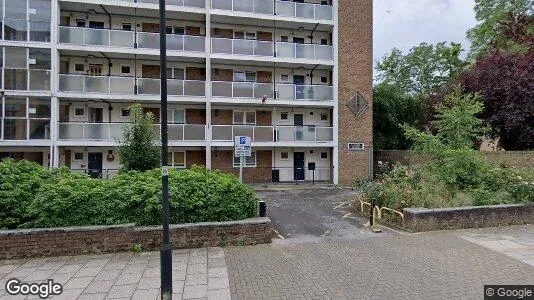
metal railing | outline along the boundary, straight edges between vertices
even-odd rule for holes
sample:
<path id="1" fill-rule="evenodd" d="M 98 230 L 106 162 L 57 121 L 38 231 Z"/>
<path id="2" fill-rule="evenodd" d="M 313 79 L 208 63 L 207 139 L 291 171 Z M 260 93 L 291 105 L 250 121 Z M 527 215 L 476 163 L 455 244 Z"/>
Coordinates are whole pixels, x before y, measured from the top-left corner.
<path id="1" fill-rule="evenodd" d="M 120 169 L 83 169 L 73 168 L 71 169 L 73 172 L 85 174 L 93 178 L 100 179 L 107 179 L 111 178 L 115 176 L 119 173 Z"/>
<path id="2" fill-rule="evenodd" d="M 189 80 L 169 79 L 167 80 L 168 88 L 168 95 L 175 96 L 205 96 L 205 81 Z M 160 95 L 160 79 L 148 78 L 137 78 L 137 95 Z"/>
<path id="3" fill-rule="evenodd" d="M 276 84 L 276 99 L 295 100 L 323 101 L 333 101 L 333 87 L 325 85 L 305 85 L 283 84 Z"/>
<path id="4" fill-rule="evenodd" d="M 276 57 L 293 58 L 301 58 L 323 60 L 333 60 L 333 48 L 331 45 L 309 44 L 304 44 L 284 42 L 276 42 Z"/>
<path id="5" fill-rule="evenodd" d="M 269 14 L 274 14 L 274 0 L 211 0 L 212 7 L 211 5 L 212 9 L 219 9 L 237 11 L 258 13 Z"/>
<path id="6" fill-rule="evenodd" d="M 84 140 L 107 141 L 116 141 L 122 138 L 124 127 L 129 123 L 92 123 L 71 122 L 67 123 L 59 123 L 59 140 Z M 168 124 L 169 140 L 172 141 L 205 141 L 205 125 L 195 124 Z M 155 123 L 154 128 L 155 131 L 159 136 L 160 132 L 160 125 Z"/>
<path id="7" fill-rule="evenodd" d="M 213 141 L 233 141 L 236 136 L 250 136 L 253 142 L 274 142 L 274 126 L 266 126 L 244 125 L 212 125 L 212 137 Z"/>
<path id="8" fill-rule="evenodd" d="M 93 46 L 107 46 L 129 48 L 135 48 L 137 43 L 137 48 L 146 49 L 159 49 L 159 33 L 139 32 L 111 29 L 101 29 L 78 27 L 60 26 L 59 31 L 59 42 L 63 44 L 69 44 Z M 167 49 L 177 51 L 190 51 L 205 52 L 205 36 L 178 35 L 174 34 L 167 34 Z"/>
<path id="9" fill-rule="evenodd" d="M 59 91 L 64 92 L 100 93 L 109 94 L 123 94 L 134 95 L 134 77 L 106 76 L 93 76 L 87 75 L 65 74 L 59 74 Z"/>
<path id="10" fill-rule="evenodd" d="M 287 1 L 261 0 L 211 0 L 212 8 L 217 9 L 236 11 L 269 14 L 274 14 L 289 17 L 310 19 L 319 20 L 332 20 L 332 5 L 325 5 L 309 3 L 299 3 Z"/>
<path id="11" fill-rule="evenodd" d="M 273 87 L 275 86 L 271 83 L 243 82 L 235 82 L 213 81 L 212 84 L 212 95 L 215 97 L 244 98 L 255 98 L 260 99 L 265 96 L 268 98 L 274 98 L 274 92 Z"/>
<path id="12" fill-rule="evenodd" d="M 276 126 L 276 142 L 287 141 L 317 142 L 329 142 L 333 141 L 333 127 L 303 126 Z"/>
<path id="13" fill-rule="evenodd" d="M 243 168 L 243 181 L 249 183 L 288 183 L 297 184 L 305 182 L 315 183 L 316 182 L 331 182 L 333 168 L 328 166 L 309 167 L 305 165 L 296 167 L 292 166 L 284 167 L 269 167 L 249 166 Z M 232 167 L 216 168 L 224 173 L 234 174 L 235 176 L 239 176 L 239 167 L 235 165 Z M 291 160 L 287 165 L 294 165 Z"/>
<path id="14" fill-rule="evenodd" d="M 193 7 L 200 8 L 204 8 L 205 6 L 205 0 L 166 0 L 166 5 L 179 6 Z M 139 3 L 159 4 L 159 0 L 122 0 L 125 1 Z"/>
<path id="15" fill-rule="evenodd" d="M 214 38 L 212 38 L 212 53 L 226 54 L 243 55 L 266 56 L 274 56 L 274 43 L 270 41 L 248 40 L 242 39 Z"/>
<path id="16" fill-rule="evenodd" d="M 254 142 L 290 142 L 294 141 L 301 142 L 329 142 L 333 141 L 333 127 L 301 126 L 267 126 L 245 125 L 212 125 L 212 141 L 233 141 L 235 136 L 250 136 Z"/>

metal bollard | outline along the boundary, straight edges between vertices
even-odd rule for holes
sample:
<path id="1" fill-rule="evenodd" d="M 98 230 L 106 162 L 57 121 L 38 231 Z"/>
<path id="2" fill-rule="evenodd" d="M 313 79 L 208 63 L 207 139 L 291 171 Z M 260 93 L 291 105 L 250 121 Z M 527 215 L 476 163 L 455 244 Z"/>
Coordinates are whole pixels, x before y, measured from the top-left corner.
<path id="1" fill-rule="evenodd" d="M 260 201 L 258 207 L 259 205 L 259 217 L 266 217 L 266 203 L 264 201 Z"/>

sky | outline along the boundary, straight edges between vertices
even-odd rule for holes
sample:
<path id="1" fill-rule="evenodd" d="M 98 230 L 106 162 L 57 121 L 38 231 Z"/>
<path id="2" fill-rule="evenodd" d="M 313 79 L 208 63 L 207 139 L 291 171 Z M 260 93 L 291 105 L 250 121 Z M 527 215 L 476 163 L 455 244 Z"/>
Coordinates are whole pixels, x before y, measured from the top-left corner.
<path id="1" fill-rule="evenodd" d="M 475 19 L 473 9 L 475 0 L 374 0 L 374 58 L 375 62 L 388 53 L 395 47 L 406 52 L 412 47 L 422 42 L 435 43 L 444 41 L 451 42 L 460 42 L 465 50 L 469 48 L 469 43 L 466 38 L 466 31 L 475 25 Z"/>

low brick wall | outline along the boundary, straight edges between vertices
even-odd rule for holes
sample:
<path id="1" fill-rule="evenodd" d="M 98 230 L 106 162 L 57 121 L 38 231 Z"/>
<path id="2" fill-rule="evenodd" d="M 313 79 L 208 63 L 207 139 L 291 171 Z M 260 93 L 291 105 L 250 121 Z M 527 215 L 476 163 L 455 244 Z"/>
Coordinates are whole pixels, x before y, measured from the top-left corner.
<path id="1" fill-rule="evenodd" d="M 415 208 L 404 208 L 404 222 L 403 227 L 414 232 L 455 229 L 470 228 L 493 227 L 511 225 L 531 224 L 534 223 L 534 205 L 517 205 L 500 205 L 435 209 Z"/>
<path id="2" fill-rule="evenodd" d="M 73 255 L 132 251 L 134 245 L 140 244 L 144 250 L 160 250 L 162 233 L 161 226 L 137 227 L 133 224 L 124 224 L 125 225 L 56 228 L 12 230 L 0 230 L 0 259 L 7 259 L 65 255 Z M 244 245 L 270 243 L 272 234 L 270 218 L 254 218 L 240 221 L 170 225 L 172 248 L 188 248 L 233 245 Z"/>

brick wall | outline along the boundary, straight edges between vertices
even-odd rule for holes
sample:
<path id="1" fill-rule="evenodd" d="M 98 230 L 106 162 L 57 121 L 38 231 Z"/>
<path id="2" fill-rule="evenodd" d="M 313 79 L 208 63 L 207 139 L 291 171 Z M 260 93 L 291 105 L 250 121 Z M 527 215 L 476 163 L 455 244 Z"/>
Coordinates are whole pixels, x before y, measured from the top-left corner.
<path id="1" fill-rule="evenodd" d="M 272 124 L 272 112 L 270 111 L 257 111 L 256 114 L 256 125 L 261 126 L 271 126 Z"/>
<path id="2" fill-rule="evenodd" d="M 212 124 L 215 125 L 229 125 L 233 124 L 233 111 L 231 110 L 214 109 L 212 112 Z"/>
<path id="3" fill-rule="evenodd" d="M 201 166 L 205 166 L 206 164 L 206 158 L 205 151 L 201 151 L 199 150 L 197 151 L 186 151 L 186 168 L 190 168 L 194 165 Z"/>
<path id="4" fill-rule="evenodd" d="M 250 168 L 248 167 L 243 169 L 243 181 L 249 183 L 272 182 L 272 150 L 256 150 L 256 168 Z M 234 174 L 235 176 L 239 176 L 239 168 L 233 168 L 233 150 L 220 150 L 212 152 L 212 169 L 217 169 L 222 171 L 222 172 Z"/>
<path id="5" fill-rule="evenodd" d="M 212 81 L 225 81 L 229 82 L 233 81 L 233 69 L 229 69 L 213 68 L 212 71 Z"/>
<path id="6" fill-rule="evenodd" d="M 205 125 L 206 121 L 206 118 L 205 109 L 186 109 L 186 124 L 198 124 Z"/>
<path id="7" fill-rule="evenodd" d="M 368 151 L 352 152 L 347 151 L 347 144 L 351 142 L 364 142 L 366 147 L 372 144 L 372 62 L 372 25 L 373 21 L 372 0 L 339 0 L 339 7 L 339 100 L 339 176 L 340 184 L 345 185 L 351 184 L 358 178 L 368 176 Z M 357 118 L 346 104 L 354 96 L 358 92 L 369 102 L 369 107 L 362 117 Z"/>
<path id="8" fill-rule="evenodd" d="M 161 231 L 160 226 L 148 227 L 136 227 L 132 224 L 124 225 L 59 228 L 16 230 L 6 230 L 0 231 L 0 260 L 46 256 L 73 255 L 96 253 L 126 252 L 131 251 L 134 245 L 141 244 L 144 250 L 154 251 L 161 248 Z M 220 246 L 226 244 L 230 245 L 245 244 L 255 244 L 270 243 L 272 234 L 271 227 L 271 221 L 267 218 L 256 218 L 238 221 L 171 225 L 170 230 L 172 247 L 176 249 L 185 248 Z"/>
<path id="9" fill-rule="evenodd" d="M 463 207 L 457 208 L 432 209 L 416 208 L 410 208 L 404 209 L 404 222 L 403 227 L 415 232 L 426 231 L 454 229 L 492 227 L 512 225 L 530 224 L 534 223 L 534 205 L 495 205 L 493 206 Z"/>
<path id="10" fill-rule="evenodd" d="M 205 68 L 191 67 L 187 67 L 186 70 L 186 79 L 189 80 L 198 80 L 203 81 L 206 79 L 205 72 Z"/>

